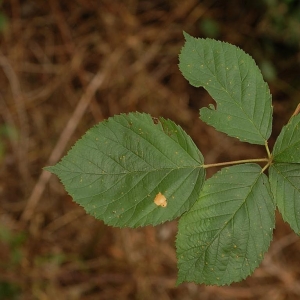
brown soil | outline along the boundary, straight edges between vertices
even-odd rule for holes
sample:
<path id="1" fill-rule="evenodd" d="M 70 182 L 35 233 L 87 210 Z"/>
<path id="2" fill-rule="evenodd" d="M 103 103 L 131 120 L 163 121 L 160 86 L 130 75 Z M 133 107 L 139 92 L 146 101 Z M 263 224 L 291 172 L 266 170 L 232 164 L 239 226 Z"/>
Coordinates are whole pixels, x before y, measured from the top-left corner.
<path id="1" fill-rule="evenodd" d="M 263 148 L 241 143 L 216 131 L 199 120 L 198 109 L 213 102 L 204 90 L 190 87 L 178 70 L 178 54 L 184 42 L 182 30 L 196 36 L 205 36 L 201 23 L 208 18 L 218 21 L 219 31 L 217 38 L 238 45 L 261 62 L 266 58 L 274 62 L 279 76 L 269 83 L 274 101 L 274 132 L 270 142 L 271 147 L 282 126 L 293 112 L 300 97 L 299 80 L 299 45 L 286 58 L 283 47 L 287 44 L 284 38 L 274 34 L 265 8 L 242 1 L 191 0 L 181 1 L 112 0 L 38 1 L 9 0 L 2 3 L 2 10 L 8 21 L 0 37 L 0 145 L 3 149 L 0 156 L 0 298 L 7 299 L 103 299 L 158 299 L 162 300 L 177 299 L 225 300 L 242 299 L 300 299 L 300 240 L 282 220 L 279 215 L 273 241 L 264 261 L 251 277 L 229 287 L 204 286 L 191 283 L 175 286 L 177 271 L 174 241 L 178 223 L 174 221 L 159 226 L 134 229 L 111 228 L 89 216 L 67 195 L 58 179 L 42 171 L 42 167 L 56 163 L 83 133 L 93 125 L 115 114 L 137 111 L 172 119 L 187 131 L 201 150 L 208 163 L 265 156 Z M 262 45 L 267 38 L 271 39 L 275 53 L 268 52 Z M 217 170 L 208 170 L 210 176 Z"/>

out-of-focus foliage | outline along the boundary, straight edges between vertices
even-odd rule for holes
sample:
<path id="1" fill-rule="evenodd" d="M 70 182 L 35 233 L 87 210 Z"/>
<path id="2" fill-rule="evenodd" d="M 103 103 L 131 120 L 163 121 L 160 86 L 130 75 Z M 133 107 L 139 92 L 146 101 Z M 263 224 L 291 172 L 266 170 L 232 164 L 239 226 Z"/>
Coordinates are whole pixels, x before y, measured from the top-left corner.
<path id="1" fill-rule="evenodd" d="M 0 125 L 0 163 L 3 158 L 6 152 L 5 141 L 7 139 L 9 139 L 13 141 L 16 141 L 18 137 L 18 133 L 16 129 L 13 127 L 7 124 L 2 124 L 4 125 Z"/>
<path id="2" fill-rule="evenodd" d="M 3 14 L 2 7 L 3 1 L 0 1 L 0 32 L 2 32 L 8 24 L 8 19 L 6 15 L 5 14 L 4 12 Z"/>
<path id="3" fill-rule="evenodd" d="M 273 39 L 283 42 L 291 46 L 299 46 L 300 26 L 300 1 L 296 0 L 264 0 L 267 8 L 265 18 L 265 23 L 267 27 L 267 31 Z"/>
<path id="4" fill-rule="evenodd" d="M 282 56 L 286 55 L 289 59 L 298 51 L 299 47 L 300 25 L 300 1 L 296 0 L 264 0 L 265 7 L 265 11 L 260 25 L 265 53 L 270 55 L 270 58 L 282 55 Z M 270 59 L 266 58 L 261 61 L 260 66 L 265 78 L 270 82 L 276 80 L 277 76 L 277 72 L 275 63 L 276 59 Z"/>
<path id="5" fill-rule="evenodd" d="M 211 18 L 204 18 L 200 23 L 200 28 L 205 35 L 210 38 L 217 38 L 220 34 L 220 27 L 219 23 L 215 20 Z"/>
<path id="6" fill-rule="evenodd" d="M 10 269 L 10 270 L 16 267 L 21 263 L 22 257 L 22 246 L 26 240 L 26 235 L 22 232 L 17 233 L 13 232 L 6 227 L 0 224 L 0 245 L 1 249 L 0 252 L 0 256 L 2 253 L 2 259 L 6 255 L 6 260 L 1 261 L 0 266 L 0 270 Z M 20 287 L 18 285 L 5 280 L 0 280 L 0 299 L 18 299 L 20 291 Z M 5 251 L 7 255 L 4 254 Z"/>

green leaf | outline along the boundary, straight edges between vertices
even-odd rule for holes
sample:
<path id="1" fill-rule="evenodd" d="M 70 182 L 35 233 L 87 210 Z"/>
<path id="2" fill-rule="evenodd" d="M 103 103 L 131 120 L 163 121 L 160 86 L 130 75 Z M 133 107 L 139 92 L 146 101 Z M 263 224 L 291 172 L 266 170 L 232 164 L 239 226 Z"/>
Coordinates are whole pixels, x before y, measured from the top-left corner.
<path id="1" fill-rule="evenodd" d="M 218 130 L 238 139 L 250 143 L 263 145 L 270 136 L 272 124 L 272 108 L 270 91 L 267 84 L 263 79 L 262 75 L 254 60 L 247 54 L 236 46 L 223 42 L 217 41 L 210 39 L 200 39 L 194 38 L 185 33 L 186 42 L 179 57 L 180 62 L 179 67 L 185 78 L 195 87 L 204 87 L 217 103 L 217 109 L 203 108 L 200 111 L 201 119 Z"/>
<path id="2" fill-rule="evenodd" d="M 276 162 L 299 163 L 300 163 L 300 115 L 295 115 L 297 116 L 292 117 L 288 124 L 284 126 L 275 143 L 273 150 L 273 160 Z"/>
<path id="3" fill-rule="evenodd" d="M 60 178 L 66 189 L 76 202 L 83 206 L 87 212 L 100 219 L 110 225 L 122 227 L 126 226 L 133 227 L 141 226 L 150 224 L 155 225 L 176 218 L 189 209 L 197 199 L 205 177 L 205 171 L 203 167 L 203 157 L 191 139 L 182 129 L 171 121 L 161 118 L 153 120 L 149 114 L 131 113 L 112 117 L 89 130 L 57 165 L 46 169 L 54 173 Z M 158 194 L 159 200 L 166 198 L 167 207 L 155 205 L 154 199 Z"/>
<path id="4" fill-rule="evenodd" d="M 192 208 L 182 216 L 179 222 L 179 229 L 176 243 L 179 273 L 178 282 L 191 281 L 213 285 L 223 285 L 242 280 L 252 273 L 262 260 L 264 254 L 268 249 L 272 236 L 272 232 L 275 225 L 275 207 L 267 177 L 257 164 L 247 164 L 224 168 L 205 182 L 199 198 Z"/>
<path id="5" fill-rule="evenodd" d="M 300 235 L 300 164 L 276 163 L 270 166 L 269 173 L 270 182 L 271 188 L 277 204 L 279 210 L 282 215 L 284 220 L 289 223 L 291 227 L 295 232 L 296 234 Z"/>

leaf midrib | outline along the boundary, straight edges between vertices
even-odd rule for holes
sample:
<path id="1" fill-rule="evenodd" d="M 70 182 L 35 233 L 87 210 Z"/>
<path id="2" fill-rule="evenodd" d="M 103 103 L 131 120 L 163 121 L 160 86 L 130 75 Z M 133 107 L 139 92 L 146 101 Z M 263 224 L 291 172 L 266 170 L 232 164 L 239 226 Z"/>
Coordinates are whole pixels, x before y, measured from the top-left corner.
<path id="1" fill-rule="evenodd" d="M 208 249 L 212 244 L 220 235 L 220 233 L 224 230 L 227 225 L 228 227 L 228 223 L 233 221 L 234 217 L 241 208 L 246 202 L 249 196 L 252 191 L 253 188 L 256 184 L 261 175 L 262 174 L 258 174 L 257 178 L 255 180 L 251 186 L 248 188 L 250 188 L 248 194 L 247 192 L 247 197 L 245 197 L 245 199 L 234 213 L 230 219 L 222 226 L 211 240 L 207 246 L 206 245 L 203 251 L 204 255 L 205 256 L 208 250 Z M 199 259 L 196 260 L 196 261 L 197 262 Z M 205 261 L 205 257 L 204 256 L 204 258 Z"/>
<path id="2" fill-rule="evenodd" d="M 194 44 L 194 48 L 199 56 L 203 58 L 204 63 L 209 71 L 210 71 L 212 75 L 221 87 L 223 87 L 223 90 L 237 107 L 239 108 L 246 117 L 252 124 L 262 138 L 265 143 L 266 139 L 262 134 L 260 130 L 253 121 L 247 114 L 244 110 L 242 106 L 240 106 L 238 102 L 230 95 L 227 89 L 228 88 L 225 88 L 217 78 L 215 74 L 216 73 L 213 73 L 206 63 L 204 56 L 200 55 L 198 51 L 197 47 L 195 47 L 195 41 Z M 211 48 L 210 44 L 209 47 L 212 53 L 213 58 L 214 57 L 212 48 Z M 205 85 L 203 85 L 201 86 L 209 92 Z M 239 74 L 241 75 L 239 62 L 238 64 L 239 70 Z M 225 64 L 225 59 L 224 61 L 224 66 Z M 211 85 L 210 88 L 213 88 Z M 223 44 L 221 44 L 222 46 L 223 48 Z M 214 58 L 214 62 L 215 62 L 215 58 Z M 225 51 L 221 52 L 224 53 L 224 52 Z"/>

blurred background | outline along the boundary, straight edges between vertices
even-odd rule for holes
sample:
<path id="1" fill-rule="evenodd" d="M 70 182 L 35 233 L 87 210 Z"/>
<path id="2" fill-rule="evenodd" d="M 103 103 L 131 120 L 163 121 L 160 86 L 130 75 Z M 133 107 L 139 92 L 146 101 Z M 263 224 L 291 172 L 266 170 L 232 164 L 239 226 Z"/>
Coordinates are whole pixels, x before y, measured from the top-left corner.
<path id="1" fill-rule="evenodd" d="M 85 214 L 84 210 L 73 202 L 56 177 L 42 171 L 43 166 L 55 164 L 85 131 L 95 124 L 115 114 L 137 111 L 171 119 L 184 128 L 204 154 L 206 163 L 261 157 L 265 155 L 263 147 L 245 144 L 219 133 L 199 120 L 199 108 L 214 102 L 204 90 L 191 87 L 178 71 L 178 54 L 184 42 L 183 30 L 196 37 L 210 37 L 235 44 L 254 57 L 271 89 L 274 108 L 273 134 L 270 140 L 271 149 L 282 126 L 286 124 L 300 100 L 300 0 L 253 0 L 249 1 L 231 0 L 224 1 L 210 0 L 151 0 L 75 0 L 71 1 L 1 0 L 0 5 L 0 299 L 108 299 L 158 299 L 162 300 L 177 299 L 225 300 L 244 299 L 300 299 L 300 240 L 278 214 L 274 239 L 264 261 L 250 278 L 227 287 L 206 286 L 188 283 L 175 287 L 177 271 L 175 249 L 177 220 L 159 226 L 134 229 L 121 229 L 109 227 Z M 217 170 L 209 170 L 208 177 Z"/>

